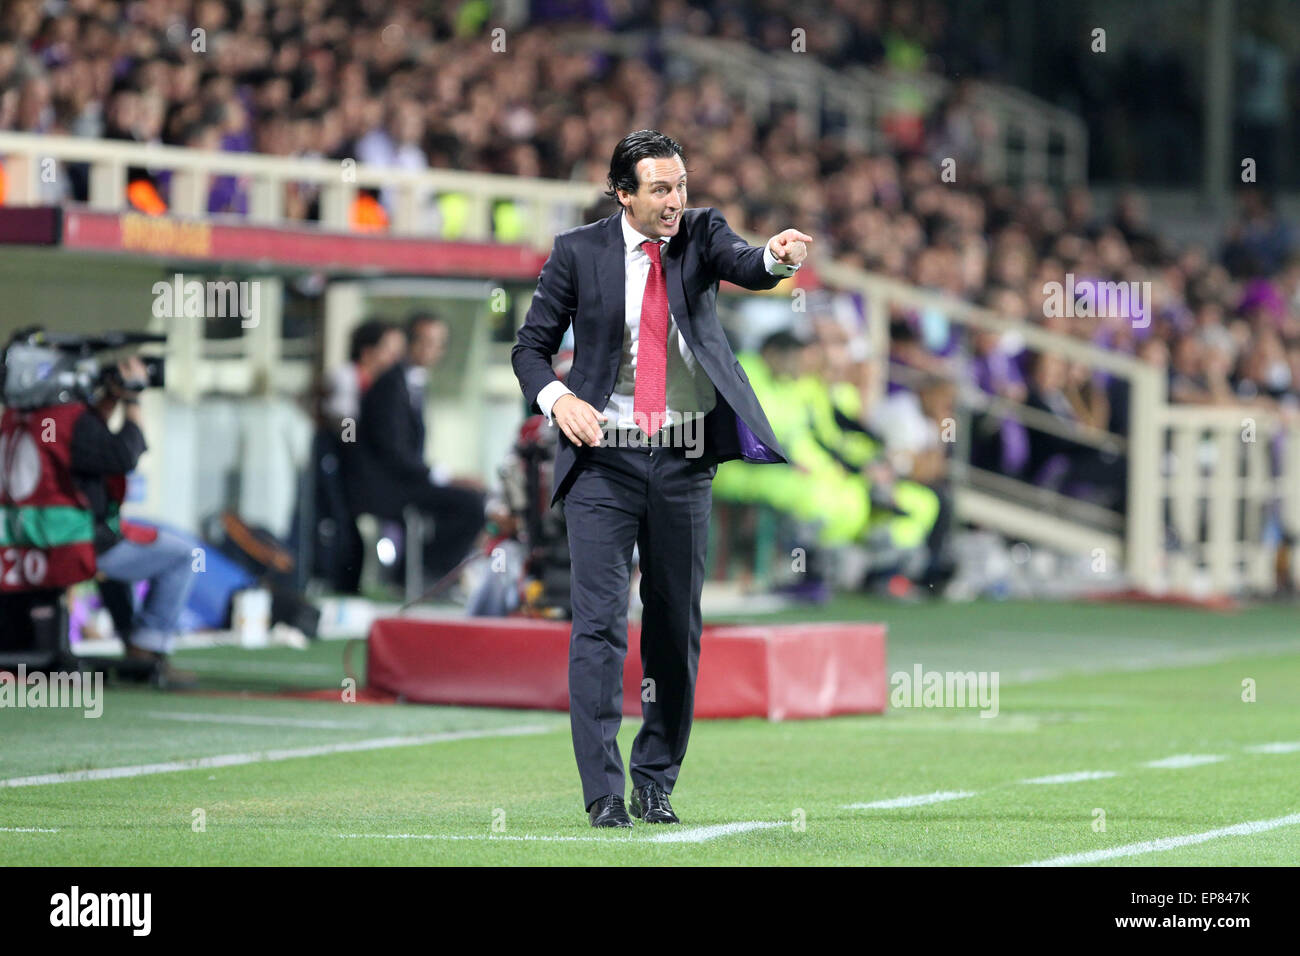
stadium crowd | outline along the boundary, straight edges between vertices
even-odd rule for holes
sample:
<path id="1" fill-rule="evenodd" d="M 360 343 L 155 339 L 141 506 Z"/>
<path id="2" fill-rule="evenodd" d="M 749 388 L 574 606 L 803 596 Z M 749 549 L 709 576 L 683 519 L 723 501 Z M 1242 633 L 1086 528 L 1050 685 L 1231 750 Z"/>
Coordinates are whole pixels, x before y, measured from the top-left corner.
<path id="1" fill-rule="evenodd" d="M 734 227 L 767 236 L 793 224 L 815 236 L 818 255 L 990 307 L 1003 316 L 1136 356 L 1166 371 L 1172 400 L 1293 410 L 1300 402 L 1300 265 L 1290 230 L 1261 189 L 1244 189 L 1237 218 L 1220 243 L 1171 248 L 1151 225 L 1141 193 L 1127 192 L 1104 214 L 1085 187 L 1066 191 L 986 182 L 980 171 L 981 146 L 997 131 L 964 82 L 926 112 L 887 118 L 890 148 L 868 153 L 832 135 L 816 138 L 790 109 L 757 121 L 715 73 L 688 74 L 664 37 L 675 31 L 746 40 L 761 49 L 788 48 L 790 28 L 773 3 L 534 3 L 528 25 L 509 31 L 504 52 L 490 43 L 489 3 L 426 6 L 413 0 L 272 0 L 238 5 L 217 0 L 12 0 L 0 16 L 0 129 L 155 142 L 287 156 L 344 159 L 401 169 L 436 167 L 595 182 L 604 180 L 611 146 L 630 129 L 657 127 L 686 145 L 692 205 L 716 205 Z M 942 487 L 942 461 L 919 463 L 952 400 L 939 386 L 953 382 L 1048 413 L 1063 423 L 1125 433 L 1128 401 L 1123 383 L 1056 355 L 1032 354 L 1016 335 L 966 335 L 938 309 L 891 315 L 891 358 L 914 369 L 920 385 L 880 410 L 862 406 L 861 303 L 857 323 L 830 309 L 745 359 L 752 378 L 772 384 L 821 377 L 843 386 L 822 424 L 848 418 L 867 425 L 875 451 L 846 455 L 827 435 L 788 435 L 832 485 L 850 473 L 872 485 Z M 937 3 L 824 0 L 804 6 L 809 54 L 834 67 L 856 61 L 897 72 L 957 62 L 979 66 L 979 52 L 952 35 Z M 972 463 L 1123 509 L 1123 460 L 1086 445 L 1026 429 L 1015 420 L 986 414 L 976 420 Z M 1051 305 L 1050 283 L 1077 290 L 1099 282 L 1137 283 L 1150 294 L 1107 316 Z M 567 33 L 577 13 L 582 27 L 610 31 L 657 25 L 668 32 L 636 56 L 584 51 Z M 942 502 L 907 505 L 893 497 L 875 511 L 913 540 L 942 524 Z M 134 169 L 130 201 L 146 212 L 166 209 L 167 178 Z M 228 176 L 213 182 L 207 207 L 213 214 L 246 212 L 248 184 Z M 309 220 L 320 214 L 313 188 L 301 184 L 284 197 L 288 217 Z M 379 191 L 354 212 L 358 225 L 384 229 L 388 197 Z M 85 173 L 72 168 L 51 186 L 56 198 L 85 198 Z M 455 235 L 454 209 L 433 202 L 429 227 Z M 826 397 L 794 391 L 807 414 L 790 428 L 817 421 Z M 850 538 L 874 525 L 867 513 Z M 900 414 L 915 427 L 889 429 Z"/>

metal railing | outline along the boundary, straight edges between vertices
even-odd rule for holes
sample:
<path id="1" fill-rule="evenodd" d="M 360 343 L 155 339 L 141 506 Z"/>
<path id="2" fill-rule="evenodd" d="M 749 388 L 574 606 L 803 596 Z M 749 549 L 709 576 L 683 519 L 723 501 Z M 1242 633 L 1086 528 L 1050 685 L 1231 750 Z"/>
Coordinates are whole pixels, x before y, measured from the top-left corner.
<path id="1" fill-rule="evenodd" d="M 215 177 L 234 176 L 248 181 L 248 222 L 265 225 L 300 223 L 285 216 L 286 189 L 292 184 L 307 184 L 320 188 L 320 226 L 334 231 L 349 231 L 352 205 L 360 188 L 388 189 L 394 197 L 390 236 L 426 235 L 426 204 L 439 195 L 453 193 L 466 197 L 465 227 L 456 238 L 468 241 L 493 240 L 492 209 L 498 200 L 510 200 L 523 207 L 527 241 L 537 249 L 548 249 L 555 233 L 580 223 L 582 212 L 602 195 L 603 185 L 446 170 L 406 171 L 360 164 L 350 160 L 335 161 L 225 152 L 72 137 L 0 132 L 0 160 L 4 160 L 9 205 L 39 204 L 44 193 L 42 185 L 59 176 L 57 163 L 86 164 L 89 168 L 89 207 L 96 210 L 117 211 L 127 209 L 127 170 L 135 166 L 170 175 L 168 214 L 184 218 L 207 217 L 208 190 Z"/>
<path id="2" fill-rule="evenodd" d="M 1135 586 L 1155 590 L 1175 589 L 1179 583 L 1168 578 L 1160 503 L 1160 421 L 1168 405 L 1163 372 L 1126 355 L 1105 350 L 1074 338 L 1005 318 L 970 302 L 834 263 L 818 263 L 818 274 L 834 288 L 862 295 L 875 373 L 872 377 L 873 400 L 882 397 L 887 380 L 903 381 L 908 372 L 890 364 L 889 316 L 899 312 L 933 310 L 964 332 L 1014 333 L 1030 352 L 1053 354 L 1126 381 L 1130 389 L 1129 418 L 1125 435 L 1046 415 L 1043 411 L 1004 399 L 994 399 L 971 387 L 960 389 L 956 400 L 965 422 L 959 432 L 968 438 L 970 416 L 983 412 L 1014 419 L 1031 431 L 1046 432 L 1082 446 L 1122 453 L 1127 457 L 1125 507 L 1123 514 L 1076 501 L 1021 480 L 982 471 L 970 466 L 971 441 L 959 439 L 954 450 L 951 473 L 957 517 L 1018 538 L 1067 551 L 1091 554 L 1100 548 L 1110 560 L 1122 563 Z"/>
<path id="3" fill-rule="evenodd" d="M 756 119 L 767 120 L 777 106 L 793 106 L 804 133 L 819 137 L 833 130 L 849 143 L 865 150 L 884 150 L 887 146 L 886 120 L 903 109 L 926 114 L 953 93 L 954 83 L 941 75 L 922 72 L 898 74 L 858 66 L 840 70 L 823 66 L 811 55 L 793 52 L 764 53 L 739 42 L 679 34 L 660 54 L 685 60 L 697 75 L 715 75 Z M 995 126 L 995 137 L 980 144 L 980 163 L 989 181 L 1013 183 L 1038 182 L 1059 186 L 1082 184 L 1086 180 L 1088 144 L 1086 124 L 1076 115 L 1014 88 L 974 80 L 968 85 L 977 109 L 988 114 Z M 650 34 L 575 31 L 561 35 L 560 42 L 570 49 L 595 50 L 629 57 L 644 52 L 654 39 Z"/>
<path id="4" fill-rule="evenodd" d="M 1168 527 L 1166 551 L 1168 577 L 1191 582 L 1194 590 L 1211 594 L 1271 594 L 1280 587 L 1294 587 L 1298 581 L 1294 535 L 1300 527 L 1300 425 L 1294 416 L 1248 406 L 1213 407 L 1184 405 L 1163 407 L 1158 417 L 1159 439 L 1163 451 L 1157 496 Z"/>
<path id="5" fill-rule="evenodd" d="M 874 358 L 881 373 L 872 377 L 878 395 L 887 380 L 908 382 L 909 369 L 893 364 L 884 372 L 884 357 L 889 355 L 889 318 L 892 313 L 930 309 L 964 330 L 1014 333 L 1031 353 L 1052 353 L 1126 382 L 1130 391 L 1128 428 L 1123 436 L 1049 416 L 1039 410 L 969 388 L 959 391 L 958 404 L 966 416 L 982 412 L 1015 419 L 1030 430 L 1055 435 L 1083 446 L 1125 455 L 1126 507 L 1122 514 L 1078 501 L 1016 479 L 981 471 L 969 465 L 969 443 L 957 442 L 952 473 L 958 517 L 1045 546 L 1095 554 L 1099 547 L 1107 557 L 1121 562 L 1132 585 L 1154 592 L 1208 596 L 1274 593 L 1300 584 L 1300 415 L 1247 405 L 1217 406 L 1170 404 L 1164 370 L 1070 337 L 1004 318 L 968 302 L 833 264 L 818 264 L 819 274 L 836 288 L 862 294 Z"/>

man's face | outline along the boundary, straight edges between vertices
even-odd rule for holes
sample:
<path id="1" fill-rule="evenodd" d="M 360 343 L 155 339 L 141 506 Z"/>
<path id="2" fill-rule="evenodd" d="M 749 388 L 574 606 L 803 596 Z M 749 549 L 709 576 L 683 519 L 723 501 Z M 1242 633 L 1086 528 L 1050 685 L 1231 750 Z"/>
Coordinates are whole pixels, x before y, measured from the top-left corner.
<path id="1" fill-rule="evenodd" d="M 445 351 L 447 339 L 447 326 L 441 322 L 423 322 L 417 326 L 416 333 L 409 346 L 409 358 L 412 365 L 431 368 L 437 365 Z"/>
<path id="2" fill-rule="evenodd" d="M 955 386 L 945 382 L 932 385 L 922 390 L 919 395 L 921 407 L 924 414 L 933 421 L 942 422 L 947 419 L 955 418 Z"/>
<path id="3" fill-rule="evenodd" d="M 380 370 L 385 371 L 402 359 L 406 346 L 405 337 L 399 329 L 391 329 L 383 335 L 378 346 L 376 365 Z"/>
<path id="4" fill-rule="evenodd" d="M 774 347 L 763 352 L 761 356 L 775 378 L 784 379 L 798 377 L 800 373 L 799 366 L 803 349 L 786 349 Z"/>
<path id="5" fill-rule="evenodd" d="M 826 366 L 826 353 L 820 343 L 814 341 L 801 350 L 797 363 L 798 375 L 802 376 L 813 375 L 819 375 Z"/>
<path id="6" fill-rule="evenodd" d="M 673 237 L 680 228 L 681 214 L 685 208 L 687 199 L 686 170 L 680 157 L 675 155 L 668 158 L 644 158 L 637 163 L 636 170 L 639 186 L 635 194 L 618 188 L 617 194 L 627 213 L 630 225 L 648 238 Z"/>

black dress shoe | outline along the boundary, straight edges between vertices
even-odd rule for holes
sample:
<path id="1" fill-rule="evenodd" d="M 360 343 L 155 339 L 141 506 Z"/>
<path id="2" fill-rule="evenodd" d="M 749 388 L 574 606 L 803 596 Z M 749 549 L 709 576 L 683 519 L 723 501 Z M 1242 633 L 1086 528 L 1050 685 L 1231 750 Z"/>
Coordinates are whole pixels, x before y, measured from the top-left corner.
<path id="1" fill-rule="evenodd" d="M 680 820 L 675 814 L 669 802 L 667 793 L 654 782 L 639 786 L 633 786 L 630 807 L 632 815 L 648 823 L 679 824 Z"/>
<path id="2" fill-rule="evenodd" d="M 591 825 L 593 827 L 631 828 L 633 825 L 626 812 L 624 801 L 621 796 L 611 794 L 596 800 L 588 809 Z"/>

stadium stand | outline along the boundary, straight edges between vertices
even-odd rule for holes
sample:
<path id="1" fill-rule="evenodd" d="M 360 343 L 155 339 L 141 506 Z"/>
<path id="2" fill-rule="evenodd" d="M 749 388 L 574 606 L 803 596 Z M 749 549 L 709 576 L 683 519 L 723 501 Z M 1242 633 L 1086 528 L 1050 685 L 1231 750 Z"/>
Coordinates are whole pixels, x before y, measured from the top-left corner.
<path id="1" fill-rule="evenodd" d="M 954 383 L 953 435 L 934 441 L 950 419 L 914 415 L 921 438 L 897 436 L 871 451 L 924 500 L 886 518 L 826 504 L 823 516 L 770 489 L 760 499 L 819 526 L 823 541 L 861 541 L 874 522 L 890 522 L 901 549 L 929 536 L 949 499 L 957 519 L 1077 553 L 1112 557 L 1138 586 L 1161 588 L 1197 569 L 1213 591 L 1275 590 L 1277 545 L 1292 546 L 1296 517 L 1293 428 L 1300 389 L 1300 271 L 1291 234 L 1264 191 L 1243 190 L 1239 214 L 1220 244 L 1171 245 L 1150 224 L 1141 193 L 1128 192 L 1105 214 L 1082 182 L 1080 124 L 1010 88 L 937 81 L 926 65 L 978 60 L 930 4 L 833 2 L 813 5 L 832 29 L 818 32 L 818 68 L 791 65 L 789 35 L 772 4 L 661 8 L 660 22 L 684 24 L 684 43 L 670 51 L 644 42 L 619 15 L 588 16 L 570 30 L 570 4 L 542 4 L 502 36 L 510 56 L 496 56 L 486 4 L 465 4 L 426 16 L 420 4 L 163 2 L 123 5 L 7 3 L 0 26 L 0 132 L 8 206 L 56 205 L 336 231 L 544 248 L 558 227 L 592 218 L 611 143 L 628 129 L 655 125 L 687 144 L 692 205 L 716 205 L 736 227 L 761 236 L 795 223 L 817 237 L 818 260 L 797 285 L 811 305 L 794 316 L 795 333 L 818 341 L 845 336 L 848 389 L 799 391 L 798 430 L 830 405 L 860 425 L 881 419 L 880 408 L 915 408 L 928 382 Z M 773 303 L 752 296 L 732 308 L 738 346 L 754 349 Z M 706 68 L 690 36 L 745 41 L 747 56 Z M 910 440 L 959 456 L 913 482 Z M 845 77 L 870 84 L 867 111 L 837 110 Z M 1035 131 L 1036 145 L 1012 156 L 1004 137 L 1013 126 Z M 761 353 L 745 361 L 751 380 L 778 382 Z M 720 499 L 752 500 L 720 476 Z M 1215 449 L 1220 467 L 1198 466 L 1198 448 Z"/>

